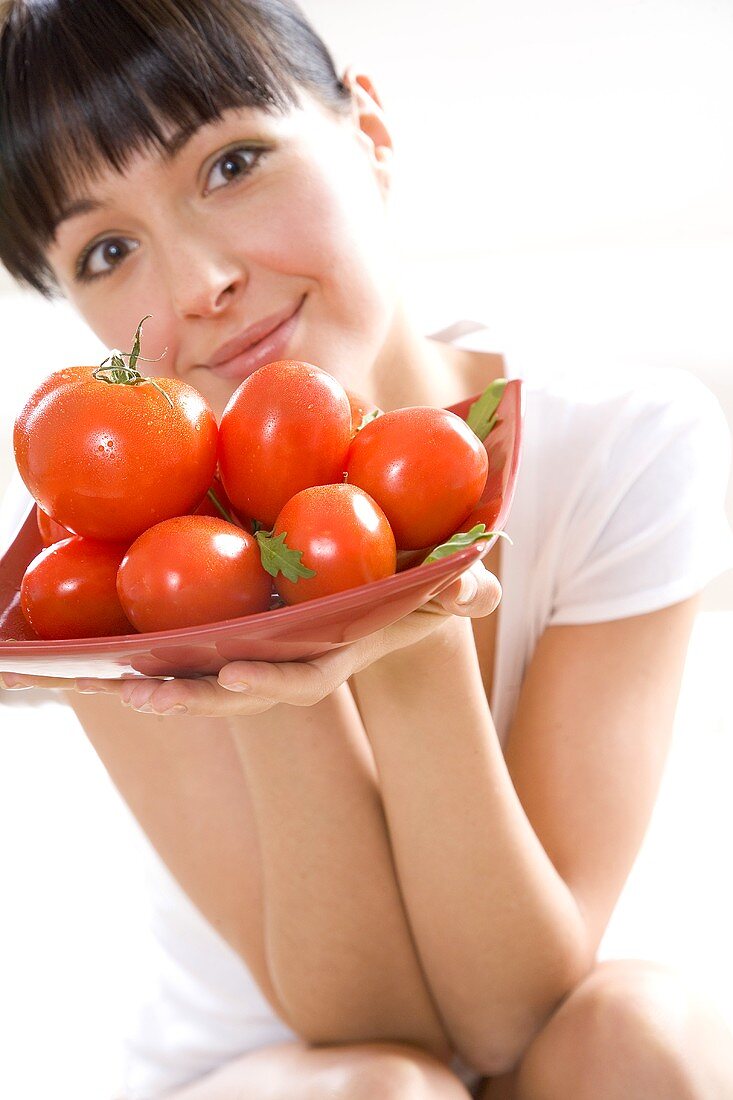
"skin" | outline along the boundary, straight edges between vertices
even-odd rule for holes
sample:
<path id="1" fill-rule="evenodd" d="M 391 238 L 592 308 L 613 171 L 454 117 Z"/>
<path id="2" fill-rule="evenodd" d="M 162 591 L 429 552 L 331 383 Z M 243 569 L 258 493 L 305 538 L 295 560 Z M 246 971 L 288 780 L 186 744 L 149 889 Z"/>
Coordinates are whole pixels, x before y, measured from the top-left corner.
<path id="1" fill-rule="evenodd" d="M 143 328 L 142 355 L 160 362 L 141 366 L 146 374 L 175 376 L 199 389 L 219 418 L 238 382 L 218 378 L 204 365 L 221 345 L 247 326 L 306 297 L 287 355 L 314 363 L 385 410 L 419 404 L 445 406 L 474 393 L 478 358 L 483 386 L 503 372 L 501 358 L 462 350 L 422 336 L 409 316 L 399 291 L 399 266 L 392 225 L 393 146 L 389 126 L 370 77 L 349 68 L 343 78 L 354 94 L 351 114 L 339 117 L 303 92 L 302 106 L 281 117 L 250 109 L 228 110 L 221 120 L 201 128 L 168 164 L 153 150 L 134 157 L 123 176 L 106 168 L 85 192 L 102 201 L 103 208 L 62 222 L 47 255 L 64 296 L 106 346 L 127 351 L 141 317 L 151 315 Z M 232 663 L 215 676 L 198 680 L 76 681 L 7 676 L 5 685 L 59 687 L 112 693 L 136 709 L 217 716 L 258 713 L 280 702 L 312 706 L 354 674 L 393 650 L 416 643 L 456 616 L 475 617 L 492 613 L 501 599 L 500 581 L 479 562 L 440 595 L 392 627 L 307 664 Z M 226 163 L 238 142 L 258 142 L 268 151 L 248 175 L 251 153 L 237 153 L 238 171 Z M 75 275 L 80 256 L 91 245 L 86 270 L 104 275 L 86 283 Z M 475 596 L 465 605 L 455 601 L 476 587 Z M 247 697 L 235 686 L 244 682 L 251 688 Z"/>

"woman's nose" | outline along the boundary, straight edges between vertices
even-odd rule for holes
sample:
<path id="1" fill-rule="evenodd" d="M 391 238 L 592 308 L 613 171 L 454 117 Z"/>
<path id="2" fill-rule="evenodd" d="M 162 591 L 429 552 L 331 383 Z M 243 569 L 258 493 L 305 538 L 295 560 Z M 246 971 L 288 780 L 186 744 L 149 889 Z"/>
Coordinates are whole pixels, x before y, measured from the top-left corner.
<path id="1" fill-rule="evenodd" d="M 209 275 L 201 272 L 191 273 L 191 278 L 179 283 L 173 294 L 175 312 L 182 317 L 198 316 L 199 317 L 215 315 L 227 309 L 233 298 L 243 289 L 244 281 L 241 275 L 236 275 L 213 273 Z"/>
<path id="2" fill-rule="evenodd" d="M 210 252 L 205 255 L 203 249 L 188 248 L 168 257 L 168 276 L 173 309 L 181 317 L 216 315 L 228 308 L 233 298 L 242 293 L 247 283 L 248 276 L 243 266 L 229 258 L 212 256 Z"/>

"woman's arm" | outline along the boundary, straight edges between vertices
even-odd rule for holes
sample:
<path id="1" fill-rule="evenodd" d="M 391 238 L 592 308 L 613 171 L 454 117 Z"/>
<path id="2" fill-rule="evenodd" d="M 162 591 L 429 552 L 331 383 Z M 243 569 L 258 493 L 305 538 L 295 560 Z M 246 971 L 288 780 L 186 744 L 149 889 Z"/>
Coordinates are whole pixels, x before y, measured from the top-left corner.
<path id="1" fill-rule="evenodd" d="M 548 628 L 540 639 L 523 684 L 504 758 L 484 694 L 470 624 L 456 619 L 409 650 L 398 650 L 358 673 L 355 691 L 376 761 L 400 887 L 426 977 L 451 1038 L 461 1055 L 486 1074 L 501 1074 L 511 1067 L 555 1006 L 592 967 L 599 941 L 638 851 L 653 808 L 667 752 L 697 598 L 652 613 L 604 623 Z"/>
<path id="2" fill-rule="evenodd" d="M 263 869 L 266 950 L 273 983 L 298 1033 L 312 1042 L 345 1043 L 382 1039 L 410 1042 L 448 1062 L 453 1053 L 422 976 L 397 884 L 372 755 L 349 687 L 345 683 L 313 707 L 279 705 L 259 715 L 240 720 L 234 734 L 250 792 L 258 828 Z"/>
<path id="3" fill-rule="evenodd" d="M 371 751 L 347 684 L 314 708 L 278 706 L 262 714 L 227 718 L 191 717 L 169 720 L 128 710 L 115 696 L 69 694 L 69 700 L 97 755 L 151 843 L 190 899 L 243 960 L 277 1015 L 308 1041 L 365 1041 L 370 1038 L 404 1039 L 448 1061 L 453 1053 L 425 986 L 397 888 Z"/>
<path id="4" fill-rule="evenodd" d="M 225 666 L 218 675 L 188 680 L 77 680 L 78 689 L 110 694 L 133 708 L 165 716 L 173 728 L 193 717 L 220 717 L 234 720 L 257 823 L 263 871 L 266 951 L 273 979 L 295 1031 L 332 1042 L 373 1039 L 376 1019 L 379 1037 L 404 1037 L 445 1059 L 453 1051 L 421 973 L 395 874 L 371 753 L 349 686 L 354 674 L 396 649 L 407 648 L 443 626 L 449 616 L 481 616 L 494 611 L 502 595 L 498 581 L 479 561 L 422 607 L 387 627 L 304 662 L 236 661 Z M 467 588 L 472 593 L 462 604 L 457 601 Z M 304 884 L 303 867 L 314 876 Z"/>
<path id="5" fill-rule="evenodd" d="M 65 694 L 98 757 L 151 844 L 190 900 L 249 968 L 257 984 L 277 1015 L 291 1024 L 270 979 L 264 944 L 262 878 L 254 814 L 231 731 L 234 719 L 189 717 L 174 723 L 161 717 L 139 714 L 121 705 L 117 697 L 76 693 L 69 689 Z"/>

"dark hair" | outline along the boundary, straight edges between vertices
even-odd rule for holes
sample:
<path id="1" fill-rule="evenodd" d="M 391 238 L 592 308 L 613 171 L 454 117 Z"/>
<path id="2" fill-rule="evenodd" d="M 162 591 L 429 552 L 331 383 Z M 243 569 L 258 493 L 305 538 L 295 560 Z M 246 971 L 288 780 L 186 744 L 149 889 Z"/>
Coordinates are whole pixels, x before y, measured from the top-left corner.
<path id="1" fill-rule="evenodd" d="M 0 260 L 17 283 L 38 290 L 46 299 L 58 298 L 59 288 L 44 253 L 54 238 L 57 221 L 79 184 L 109 165 L 122 174 L 133 154 L 152 148 L 169 153 L 171 134 L 164 136 L 165 125 L 188 133 L 217 118 L 228 108 L 254 107 L 278 115 L 301 105 L 298 89 L 305 89 L 337 114 L 347 113 L 351 100 L 350 90 L 338 79 L 330 52 L 292 0 L 13 0 L 0 2 Z"/>

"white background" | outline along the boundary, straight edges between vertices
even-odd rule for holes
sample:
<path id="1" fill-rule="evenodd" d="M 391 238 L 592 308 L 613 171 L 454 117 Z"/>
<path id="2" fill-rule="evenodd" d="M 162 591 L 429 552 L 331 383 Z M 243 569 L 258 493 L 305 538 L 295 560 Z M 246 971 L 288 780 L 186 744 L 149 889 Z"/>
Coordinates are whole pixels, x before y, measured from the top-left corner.
<path id="1" fill-rule="evenodd" d="M 681 366 L 699 375 L 719 397 L 733 426 L 733 357 L 730 324 L 733 284 L 733 7 L 724 0 L 558 0 L 456 0 L 449 5 L 413 0 L 345 4 L 342 0 L 314 0 L 303 4 L 343 67 L 352 61 L 370 71 L 393 125 L 397 160 L 395 211 L 405 262 L 407 294 L 427 331 L 463 315 L 491 322 L 497 347 L 538 373 L 577 366 L 600 375 L 635 363 Z M 111 1100 L 118 1086 L 119 1036 L 145 964 L 144 911 L 140 874 L 140 833 L 69 713 L 39 695 L 31 707 L 24 693 L 0 700 L 0 869 L 5 890 L 0 925 L 0 1091 L 19 1100 L 51 1095 L 65 1100 Z M 733 1024 L 733 968 L 727 939 L 733 913 L 727 890 L 733 821 L 727 787 L 733 761 L 733 726 L 729 660 L 733 630 L 733 576 L 712 583 L 693 637 L 668 766 L 648 835 L 604 939 L 605 955 L 656 958 L 675 964 L 706 989 Z M 0 275 L 0 489 L 11 473 L 11 421 L 36 380 L 72 362 L 98 362 L 108 353 L 71 310 L 14 290 Z"/>

